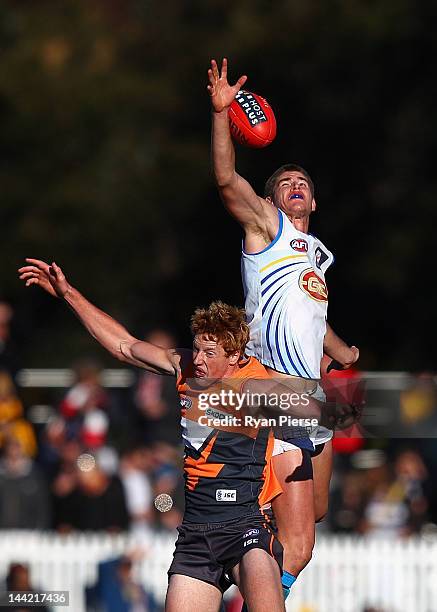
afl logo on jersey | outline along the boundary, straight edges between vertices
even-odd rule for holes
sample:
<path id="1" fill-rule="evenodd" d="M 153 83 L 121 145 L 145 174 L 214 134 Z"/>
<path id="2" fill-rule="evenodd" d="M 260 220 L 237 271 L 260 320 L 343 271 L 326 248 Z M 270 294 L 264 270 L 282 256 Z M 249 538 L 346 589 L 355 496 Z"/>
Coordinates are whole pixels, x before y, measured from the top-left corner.
<path id="1" fill-rule="evenodd" d="M 187 409 L 191 408 L 192 404 L 192 399 L 184 395 L 181 395 L 180 398 L 180 403 L 181 407 Z"/>
<path id="2" fill-rule="evenodd" d="M 293 239 L 290 243 L 291 248 L 296 251 L 301 252 L 308 252 L 308 244 L 306 240 L 302 239 Z"/>
<path id="3" fill-rule="evenodd" d="M 299 281 L 299 285 L 302 290 L 306 293 L 313 299 L 317 301 L 323 302 L 327 302 L 328 298 L 328 291 L 325 282 L 311 269 L 307 269 L 301 273 Z"/>

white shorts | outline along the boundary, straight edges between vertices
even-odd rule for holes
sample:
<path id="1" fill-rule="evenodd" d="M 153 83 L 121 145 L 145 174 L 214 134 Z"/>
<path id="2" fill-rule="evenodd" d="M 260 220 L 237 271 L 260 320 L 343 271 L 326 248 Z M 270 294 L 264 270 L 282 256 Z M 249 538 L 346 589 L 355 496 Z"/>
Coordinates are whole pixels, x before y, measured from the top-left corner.
<path id="1" fill-rule="evenodd" d="M 332 439 L 333 435 L 333 431 L 323 426 L 319 425 L 310 433 L 310 438 L 315 446 L 326 443 Z M 318 383 L 313 393 L 311 393 L 311 396 L 318 401 L 322 402 L 326 402 L 326 395 L 322 388 L 320 384 Z"/>
<path id="2" fill-rule="evenodd" d="M 319 425 L 310 431 L 309 437 L 315 446 L 326 443 L 332 439 L 333 435 L 333 431 L 323 426 Z M 300 450 L 300 447 L 292 443 L 277 439 L 274 439 L 274 447 L 272 457 L 292 450 Z M 310 395 L 319 402 L 326 402 L 326 396 L 322 388 L 318 382 L 314 390 Z"/>
<path id="3" fill-rule="evenodd" d="M 273 457 L 292 450 L 302 450 L 297 446 L 291 443 L 281 440 L 275 439 L 274 442 L 274 446 L 272 454 L 272 458 Z"/>

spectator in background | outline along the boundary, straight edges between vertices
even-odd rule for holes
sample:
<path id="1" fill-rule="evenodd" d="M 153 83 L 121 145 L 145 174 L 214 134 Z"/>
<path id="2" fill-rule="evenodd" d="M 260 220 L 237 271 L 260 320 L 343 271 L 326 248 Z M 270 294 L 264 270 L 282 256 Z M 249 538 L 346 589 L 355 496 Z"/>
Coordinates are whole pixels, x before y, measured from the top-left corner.
<path id="1" fill-rule="evenodd" d="M 132 565 L 138 554 L 133 554 L 111 559 L 98 564 L 98 576 L 96 584 L 86 589 L 86 607 L 89 612 L 160 612 L 152 594 L 147 592 L 132 576 Z"/>
<path id="2" fill-rule="evenodd" d="M 386 463 L 366 472 L 366 484 L 369 488 L 368 497 L 361 529 L 365 534 L 388 536 L 407 536 L 419 531 L 426 521 L 428 505 L 424 492 L 424 483 L 428 476 L 424 463 L 416 452 L 409 450 L 400 453 L 393 465 Z"/>
<path id="3" fill-rule="evenodd" d="M 91 408 L 84 414 L 80 434 L 80 438 L 83 445 L 90 450 L 95 450 L 101 448 L 106 444 L 109 426 L 109 420 L 107 415 L 104 411 L 97 408 Z"/>
<path id="4" fill-rule="evenodd" d="M 107 393 L 100 383 L 101 368 L 97 363 L 91 360 L 81 360 L 74 368 L 76 376 L 76 381 L 66 394 L 59 406 L 61 414 L 66 421 L 68 435 L 77 438 L 82 438 L 84 444 L 90 448 L 100 447 L 105 442 L 109 423 L 107 413 L 109 398 Z"/>
<path id="5" fill-rule="evenodd" d="M 244 601 L 237 587 L 234 584 L 226 593 L 223 600 L 224 608 L 224 612 L 241 612 L 242 606 Z M 305 611 L 299 610 L 299 612 L 303 612 Z"/>
<path id="6" fill-rule="evenodd" d="M 182 475 L 181 456 L 177 448 L 163 442 L 156 442 L 152 447 L 153 466 L 152 477 L 153 481 L 154 497 L 163 494 L 168 494 L 172 498 L 173 504 L 172 509 L 164 513 L 158 512 L 155 516 L 159 526 L 165 529 L 174 530 L 182 521 L 184 509 L 184 481 Z"/>
<path id="7" fill-rule="evenodd" d="M 400 424 L 404 431 L 406 437 L 428 437 L 437 435 L 437 387 L 433 375 L 427 371 L 413 378 L 409 387 L 401 392 L 400 397 Z"/>
<path id="8" fill-rule="evenodd" d="M 23 418 L 23 406 L 16 393 L 16 389 L 11 376 L 8 372 L 0 370 L 0 449 L 3 445 L 5 438 L 14 438 L 19 440 L 24 453 L 31 457 L 35 456 L 37 448 L 35 435 L 31 424 Z"/>
<path id="9" fill-rule="evenodd" d="M 130 408 L 120 402 L 120 397 L 104 388 L 101 381 L 102 370 L 100 364 L 91 359 L 83 359 L 74 366 L 76 381 L 66 394 L 59 406 L 61 416 L 65 419 L 67 430 L 67 437 L 80 439 L 83 445 L 94 453 L 108 444 L 118 448 L 131 441 L 134 418 Z"/>
<path id="10" fill-rule="evenodd" d="M 72 419 L 91 409 L 105 409 L 108 402 L 107 394 L 100 382 L 101 368 L 97 363 L 91 360 L 82 360 L 74 366 L 76 381 L 69 390 L 60 404 L 60 410 L 62 415 L 67 419 Z"/>
<path id="11" fill-rule="evenodd" d="M 97 465 L 89 471 L 78 470 L 78 486 L 74 495 L 78 519 L 77 528 L 83 530 L 103 530 L 113 532 L 127 530 L 129 526 L 129 516 L 127 510 L 125 497 L 122 485 L 118 477 L 109 477 Z"/>
<path id="12" fill-rule="evenodd" d="M 145 443 L 150 443 L 162 441 L 174 445 L 181 445 L 180 420 L 180 406 L 173 379 L 169 377 L 161 376 L 145 371 L 139 374 L 134 398 L 138 411 L 137 417 L 141 435 L 141 440 Z M 166 349 L 176 346 L 176 341 L 169 333 L 159 329 L 155 329 L 146 336 L 145 340 Z"/>
<path id="13" fill-rule="evenodd" d="M 13 437 L 5 442 L 2 457 L 0 461 L 0 529 L 47 529 L 50 524 L 49 497 L 46 483 L 39 470 L 31 459 L 24 453 L 21 443 Z"/>
<path id="14" fill-rule="evenodd" d="M 55 527 L 64 532 L 76 529 L 81 530 L 90 530 L 116 532 L 129 529 L 129 517 L 126 506 L 126 502 L 122 485 L 118 477 L 110 477 L 97 465 L 87 471 L 81 470 L 77 465 L 74 470 L 70 467 L 64 466 L 64 470 L 56 479 L 54 485 L 54 492 L 58 510 L 56 517 Z"/>
<path id="15" fill-rule="evenodd" d="M 425 494 L 429 480 L 429 475 L 426 467 L 421 457 L 416 451 L 410 450 L 404 450 L 398 456 L 395 461 L 395 466 L 396 482 L 403 492 L 404 498 L 408 505 L 409 511 L 408 531 L 411 533 L 416 533 L 420 531 L 427 519 L 428 509 L 428 502 Z"/>
<path id="16" fill-rule="evenodd" d="M 329 526 L 332 531 L 346 534 L 359 532 L 364 510 L 365 502 L 363 484 L 363 476 L 365 479 L 365 474 L 361 474 L 356 470 L 351 470 L 344 475 L 341 482 L 341 486 L 334 487 L 331 497 L 329 515 Z"/>
<path id="17" fill-rule="evenodd" d="M 22 591 L 37 592 L 42 589 L 34 588 L 31 582 L 30 577 L 29 569 L 27 565 L 20 563 L 13 562 L 9 566 L 5 582 L 5 591 Z M 19 605 L 12 608 L 16 612 L 31 612 L 36 608 L 32 607 L 28 607 Z M 10 612 L 12 606 L 0 606 L 0 612 Z M 40 605 L 37 609 L 41 612 L 49 612 L 50 609 L 44 605 Z"/>
<path id="18" fill-rule="evenodd" d="M 152 488 L 149 475 L 152 464 L 151 454 L 150 450 L 143 446 L 138 446 L 123 452 L 120 464 L 120 478 L 124 488 L 126 502 L 130 520 L 131 529 L 141 532 L 148 529 L 152 520 L 153 512 L 153 501 Z"/>
<path id="19" fill-rule="evenodd" d="M 39 463 L 51 482 L 56 475 L 60 468 L 62 452 L 67 441 L 65 420 L 61 416 L 56 416 L 50 418 L 46 424 L 40 438 L 38 460 Z"/>
<path id="20" fill-rule="evenodd" d="M 59 461 L 59 470 L 52 484 L 53 520 L 53 525 L 59 532 L 64 533 L 71 531 L 76 523 L 76 511 L 71 502 L 73 494 L 78 486 L 77 467 L 77 460 L 82 451 L 82 448 L 77 440 L 73 439 L 69 440 L 64 440 L 59 449 L 60 454 Z"/>
<path id="21" fill-rule="evenodd" d="M 13 309 L 9 303 L 0 299 L 0 369 L 9 372 L 13 378 L 18 370 L 18 363 L 17 350 L 11 338 L 11 323 L 13 316 Z"/>

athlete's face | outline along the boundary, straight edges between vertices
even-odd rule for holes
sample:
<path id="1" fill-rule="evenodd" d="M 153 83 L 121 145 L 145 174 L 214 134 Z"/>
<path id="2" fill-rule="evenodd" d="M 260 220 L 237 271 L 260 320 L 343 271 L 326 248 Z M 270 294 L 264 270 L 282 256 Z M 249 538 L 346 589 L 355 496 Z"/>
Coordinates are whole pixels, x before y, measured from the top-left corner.
<path id="1" fill-rule="evenodd" d="M 308 180 L 301 172 L 295 171 L 284 171 L 278 178 L 275 187 L 273 198 L 266 198 L 274 203 L 274 205 L 281 209 L 287 216 L 295 218 L 302 217 L 307 217 L 316 209 L 316 204 L 311 192 L 310 186 Z"/>
<path id="2" fill-rule="evenodd" d="M 238 362 L 239 356 L 238 352 L 232 353 L 229 357 L 225 352 L 221 344 L 204 335 L 196 335 L 193 344 L 193 354 L 194 376 L 197 380 L 202 379 L 206 379 L 210 381 L 229 376 L 233 368 Z"/>

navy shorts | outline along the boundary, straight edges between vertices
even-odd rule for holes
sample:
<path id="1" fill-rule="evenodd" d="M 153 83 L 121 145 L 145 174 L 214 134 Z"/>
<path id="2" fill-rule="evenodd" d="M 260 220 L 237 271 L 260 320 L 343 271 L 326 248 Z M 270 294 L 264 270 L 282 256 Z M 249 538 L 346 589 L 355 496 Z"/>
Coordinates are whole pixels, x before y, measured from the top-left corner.
<path id="1" fill-rule="evenodd" d="M 178 529 L 179 534 L 176 544 L 173 561 L 168 572 L 169 577 L 173 574 L 180 574 L 195 578 L 215 586 L 223 593 L 233 582 L 231 569 L 240 562 L 245 553 L 255 548 L 263 549 L 275 559 L 282 571 L 282 546 L 275 536 L 266 518 L 261 515 L 245 517 L 221 523 L 198 524 L 185 522 Z"/>

